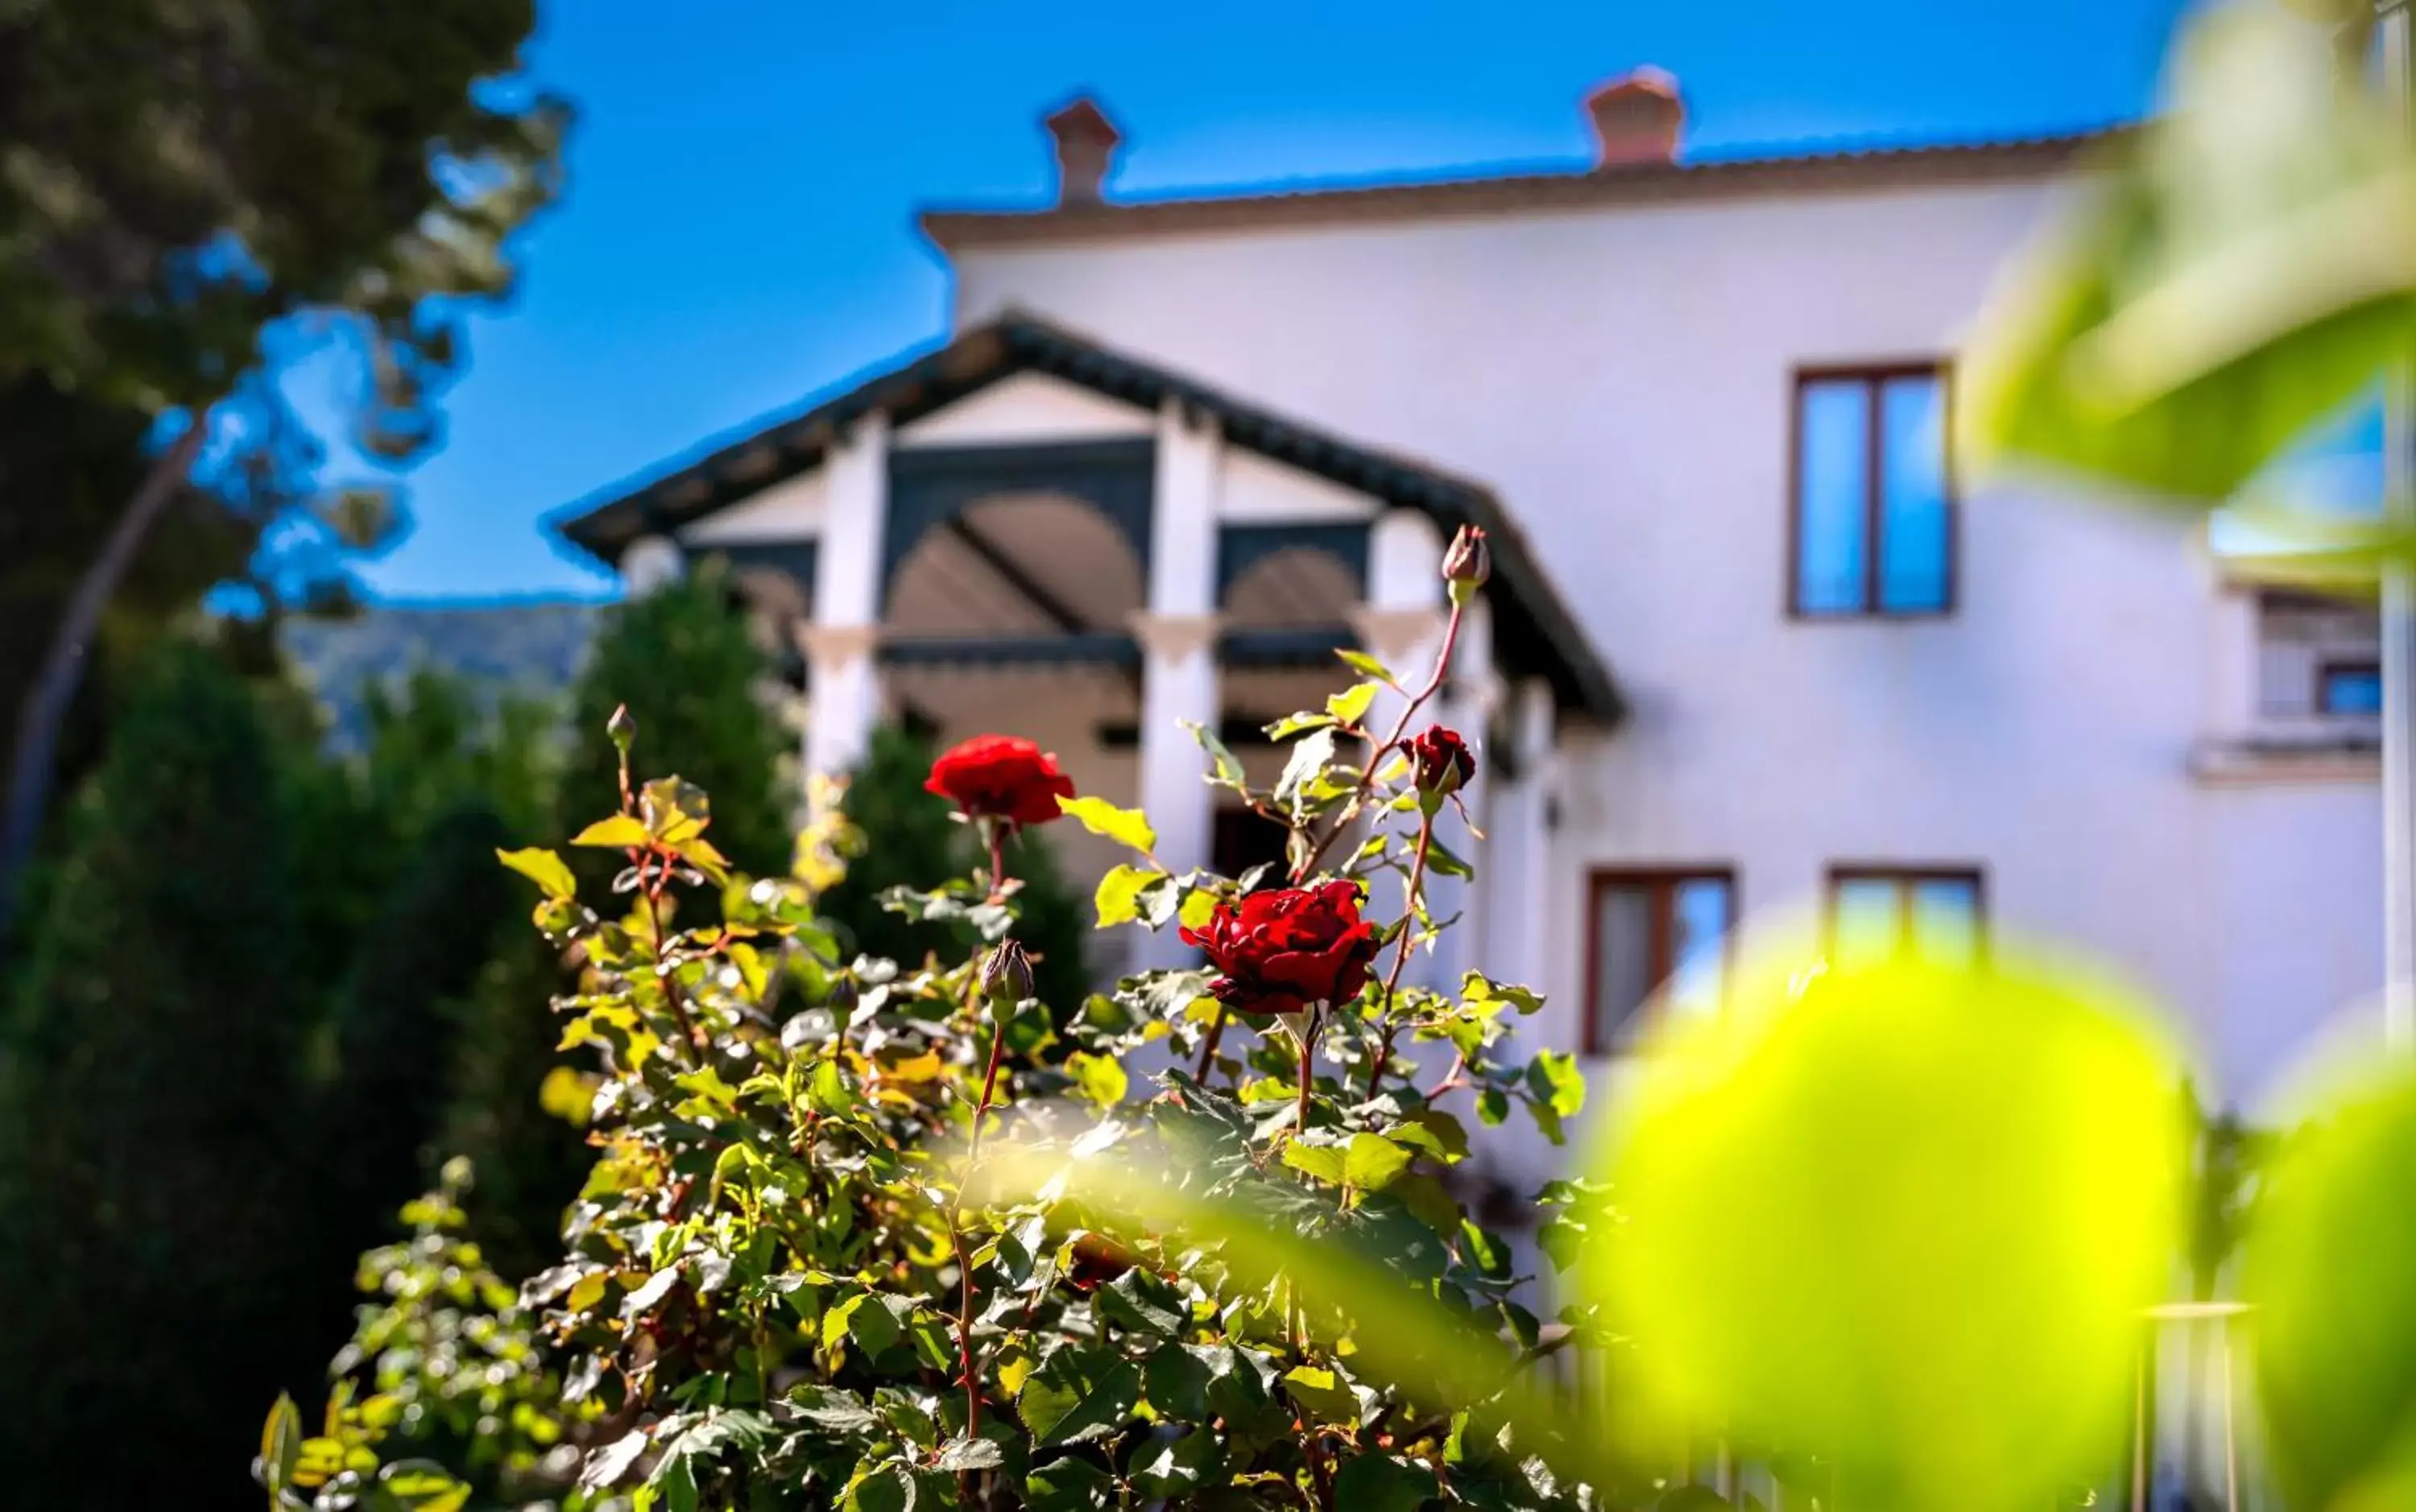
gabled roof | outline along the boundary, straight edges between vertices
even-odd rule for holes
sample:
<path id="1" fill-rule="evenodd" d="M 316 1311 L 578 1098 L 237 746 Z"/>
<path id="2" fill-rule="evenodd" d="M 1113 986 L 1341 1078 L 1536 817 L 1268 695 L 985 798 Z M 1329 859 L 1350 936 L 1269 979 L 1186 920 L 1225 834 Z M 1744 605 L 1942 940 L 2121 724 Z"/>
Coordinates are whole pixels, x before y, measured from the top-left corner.
<path id="1" fill-rule="evenodd" d="M 1561 705 L 1606 723 L 1615 722 L 1624 708 L 1615 683 L 1497 497 L 1486 486 L 1417 461 L 1352 442 L 1237 399 L 1216 389 L 1018 311 L 959 335 L 944 346 L 878 374 L 790 419 L 766 422 L 701 458 L 572 506 L 553 522 L 564 537 L 611 564 L 640 536 L 676 531 L 788 478 L 817 469 L 846 429 L 865 415 L 883 411 L 899 427 L 1018 373 L 1038 372 L 1155 412 L 1169 397 L 1217 417 L 1225 441 L 1396 506 L 1417 508 L 1447 537 L 1464 524 L 1487 531 L 1495 576 L 1489 588 L 1497 655 L 1550 678 Z"/>
<path id="2" fill-rule="evenodd" d="M 2070 167 L 2090 149 L 2119 137 L 2124 128 L 2113 127 L 1989 142 L 1883 146 L 1699 160 L 1627 162 L 1563 172 L 1482 174 L 1444 180 L 1302 187 L 1264 192 L 1189 196 L 1147 202 L 1082 202 L 1036 209 L 997 208 L 934 209 L 920 216 L 921 229 L 940 248 L 952 253 L 979 247 L 1344 222 L 1579 210 L 1782 193 L 1844 192 L 2050 176 Z"/>

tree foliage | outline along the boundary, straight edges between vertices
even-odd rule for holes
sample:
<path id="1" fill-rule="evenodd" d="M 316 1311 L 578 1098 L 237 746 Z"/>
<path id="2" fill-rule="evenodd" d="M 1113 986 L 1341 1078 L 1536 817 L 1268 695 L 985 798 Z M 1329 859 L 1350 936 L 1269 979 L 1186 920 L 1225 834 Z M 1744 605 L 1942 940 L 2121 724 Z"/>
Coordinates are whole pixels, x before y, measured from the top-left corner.
<path id="1" fill-rule="evenodd" d="M 14 1393 L 0 1431 L 19 1490 L 38 1505 L 77 1505 L 94 1465 L 113 1465 L 113 1494 L 132 1504 L 185 1501 L 195 1469 L 248 1430 L 232 1392 L 271 1388 L 308 1369 L 309 1332 L 295 1327 L 282 1271 L 261 1261 L 305 1247 L 310 1200 L 292 1154 L 309 1024 L 295 978 L 292 839 L 274 783 L 265 728 L 250 689 L 206 648 L 172 644 L 144 669 L 125 708 L 109 755 L 75 816 L 0 1092 L 0 1278 L 19 1322 L 0 1334 L 0 1373 L 42 1388 Z M 128 1457 L 104 1403 L 142 1409 L 150 1453 Z"/>

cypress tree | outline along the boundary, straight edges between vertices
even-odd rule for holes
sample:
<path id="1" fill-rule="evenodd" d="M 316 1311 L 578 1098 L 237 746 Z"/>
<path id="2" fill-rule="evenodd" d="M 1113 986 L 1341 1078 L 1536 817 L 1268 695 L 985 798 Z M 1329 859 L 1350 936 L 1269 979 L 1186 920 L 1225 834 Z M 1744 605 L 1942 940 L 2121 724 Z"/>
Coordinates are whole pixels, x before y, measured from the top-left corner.
<path id="1" fill-rule="evenodd" d="M 209 648 L 170 641 L 137 674 L 108 752 L 78 807 L 30 963 L 12 1057 L 0 1083 L 0 1294 L 10 1298 L 10 1325 L 0 1329 L 0 1377 L 18 1384 L 0 1430 L 12 1491 L 29 1505 L 90 1505 L 94 1477 L 104 1473 L 115 1505 L 250 1505 L 241 1454 L 263 1394 L 311 1382 L 326 1340 L 286 1325 L 286 1280 L 310 1214 L 295 1172 L 293 1112 L 310 1019 L 295 993 L 292 850 L 269 742 L 252 690 Z M 224 1467 L 197 1483 L 195 1466 Z"/>

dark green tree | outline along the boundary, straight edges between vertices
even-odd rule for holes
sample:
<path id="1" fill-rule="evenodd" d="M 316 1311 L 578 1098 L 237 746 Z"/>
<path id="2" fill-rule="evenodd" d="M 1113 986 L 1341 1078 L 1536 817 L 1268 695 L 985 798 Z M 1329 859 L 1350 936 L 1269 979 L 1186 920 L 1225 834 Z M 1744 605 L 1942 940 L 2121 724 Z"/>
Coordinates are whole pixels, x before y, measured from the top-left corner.
<path id="1" fill-rule="evenodd" d="M 612 745 L 599 737 L 615 708 L 626 707 L 637 722 L 652 771 L 678 773 L 712 793 L 712 842 L 741 870 L 756 875 L 787 873 L 793 843 L 794 784 L 782 773 L 791 743 L 763 694 L 778 675 L 770 657 L 753 641 L 726 577 L 708 563 L 683 580 L 612 609 L 572 694 L 570 755 L 558 790 L 557 821 L 572 830 L 618 807 L 617 769 Z"/>
<path id="2" fill-rule="evenodd" d="M 14 1383 L 0 1431 L 13 1497 L 28 1506 L 251 1505 L 241 1480 L 246 1392 L 309 1381 L 321 1338 L 290 1326 L 286 1280 L 312 1218 L 309 1191 L 294 1180 L 293 1112 L 311 1016 L 295 991 L 293 841 L 272 773 L 277 760 L 252 688 L 210 648 L 171 641 L 147 661 L 120 713 L 110 750 L 79 805 L 38 937 L 11 1054 L 0 1083 L 0 1294 L 10 1297 L 11 1325 L 0 1331 L 0 1378 Z"/>
<path id="3" fill-rule="evenodd" d="M 384 491 L 323 487 L 321 445 L 290 406 L 280 373 L 309 354 L 353 358 L 361 376 L 354 440 L 371 456 L 400 462 L 423 452 L 440 433 L 431 402 L 459 367 L 464 305 L 507 293 L 515 273 L 509 236 L 559 191 L 563 102 L 513 78 L 534 21 L 533 0 L 435 0 L 413 7 L 326 6 L 309 0 L 28 0 L 0 14 L 0 386 L 38 380 L 143 418 L 135 436 L 157 441 L 138 481 L 111 507 L 86 515 L 65 557 L 73 576 L 13 726 L 8 806 L 0 816 L 0 936 L 12 922 L 16 887 L 49 801 L 58 741 L 104 614 L 158 525 L 194 482 L 279 549 L 253 574 L 264 604 L 340 581 L 343 555 L 388 537 L 396 520 Z M 48 499 L 10 497 L 10 512 L 48 508 Z"/>

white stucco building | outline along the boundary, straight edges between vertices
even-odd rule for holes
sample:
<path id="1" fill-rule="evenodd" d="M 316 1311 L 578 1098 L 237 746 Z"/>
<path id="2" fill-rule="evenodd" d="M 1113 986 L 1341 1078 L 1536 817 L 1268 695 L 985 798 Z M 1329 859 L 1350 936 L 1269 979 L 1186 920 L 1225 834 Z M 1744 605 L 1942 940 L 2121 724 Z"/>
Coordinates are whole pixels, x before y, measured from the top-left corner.
<path id="1" fill-rule="evenodd" d="M 1590 99 L 1602 161 L 1568 173 L 1123 203 L 1102 194 L 1115 132 L 1087 102 L 1051 117 L 1062 193 L 1043 207 L 929 213 L 923 225 L 954 269 L 957 310 L 947 343 L 723 449 L 581 507 L 566 533 L 638 578 L 686 556 L 726 554 L 763 607 L 792 626 L 808 672 L 811 766 L 844 770 L 880 718 L 916 718 L 946 740 L 997 728 L 1053 748 L 1084 790 L 1149 808 L 1170 865 L 1248 859 L 1264 837 L 1215 808 L 1184 718 L 1245 729 L 1342 684 L 1332 649 L 1351 643 L 1413 668 L 1441 630 L 1440 544 L 1462 521 L 1491 529 L 1497 573 L 1453 672 L 1444 718 L 1484 735 L 1488 775 L 1474 798 L 1493 838 L 1462 936 L 1491 970 L 1549 992 L 1542 1036 L 1608 1055 L 1640 995 L 1671 970 L 1716 968 L 1711 942 L 1731 921 L 1784 905 L 1830 909 L 1850 929 L 1915 933 L 1944 947 L 2006 930 L 2079 945 L 2144 982 L 2190 1029 L 2228 1101 L 2252 1101 L 2327 1019 L 2380 986 L 2382 888 L 2374 629 L 2364 612 L 2233 583 L 2197 518 L 1961 486 L 1940 421 L 1958 344 L 2002 264 L 2035 231 L 2087 143 L 2076 138 L 1699 163 L 1684 157 L 1675 92 L 1642 75 Z M 1110 853 L 1065 834 L 1073 865 L 1095 876 Z"/>

